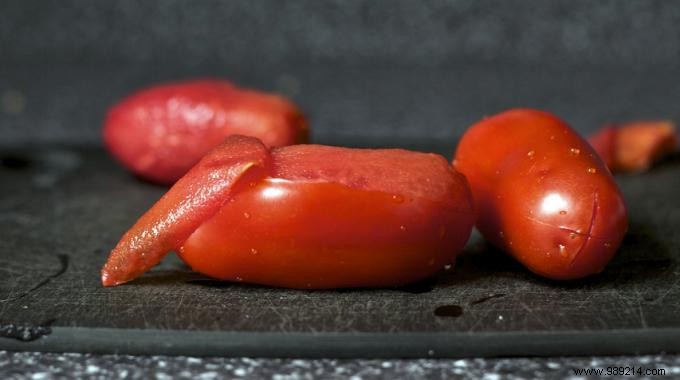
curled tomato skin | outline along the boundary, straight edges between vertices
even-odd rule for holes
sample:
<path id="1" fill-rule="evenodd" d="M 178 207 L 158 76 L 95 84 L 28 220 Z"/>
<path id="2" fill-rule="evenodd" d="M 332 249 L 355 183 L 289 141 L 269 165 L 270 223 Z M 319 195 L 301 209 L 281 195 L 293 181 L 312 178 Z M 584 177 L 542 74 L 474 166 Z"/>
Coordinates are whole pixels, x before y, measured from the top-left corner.
<path id="1" fill-rule="evenodd" d="M 627 227 L 626 211 L 622 196 L 610 173 L 590 145 L 560 119 L 546 112 L 516 108 L 485 119 L 472 126 L 461 139 L 454 158 L 454 167 L 469 179 L 478 216 L 477 226 L 486 239 L 514 257 L 532 271 L 540 275 L 557 280 L 572 280 L 601 272 L 620 246 Z"/>
<path id="2" fill-rule="evenodd" d="M 296 145 L 270 150 L 254 138 L 232 136 L 206 156 L 168 191 L 124 236 L 112 252 L 102 272 L 102 281 L 105 286 L 117 285 L 136 278 L 156 264 L 171 250 L 176 250 L 184 261 L 197 271 L 220 279 L 296 288 L 326 288 L 400 285 L 427 277 L 453 261 L 469 237 L 474 221 L 471 194 L 466 180 L 442 156 L 395 149 L 352 149 L 313 145 Z"/>
<path id="3" fill-rule="evenodd" d="M 269 178 L 238 194 L 214 217 L 194 232 L 179 250 L 180 257 L 196 271 L 220 279 L 294 288 L 318 288 L 371 287 L 404 284 L 428 277 L 451 261 L 466 242 L 472 226 L 472 214 L 470 205 L 467 212 L 455 207 L 442 207 L 441 203 L 422 198 L 408 197 L 384 192 L 359 190 L 335 183 L 293 181 Z"/>
<path id="4" fill-rule="evenodd" d="M 665 156 L 677 151 L 679 144 L 679 138 L 673 122 L 666 120 L 659 121 L 638 121 L 619 124 L 611 124 L 599 129 L 587 139 L 613 173 L 633 173 L 647 170 L 657 161 Z"/>
<path id="5" fill-rule="evenodd" d="M 308 127 L 304 116 L 294 104 L 281 96 L 239 88 L 224 80 L 194 80 L 190 81 L 162 84 L 143 89 L 129 96 L 110 108 L 104 123 L 103 135 L 106 147 L 118 161 L 138 176 L 149 181 L 164 184 L 172 184 L 181 177 L 207 153 L 230 135 L 244 135 L 258 137 L 266 146 L 275 147 L 307 142 Z"/>
<path id="6" fill-rule="evenodd" d="M 115 286 L 129 281 L 141 275 L 160 262 L 166 254 L 184 241 L 203 223 L 217 213 L 228 200 L 230 195 L 238 190 L 240 184 L 265 177 L 271 163 L 269 151 L 257 138 L 242 136 L 231 136 L 207 155 L 183 177 L 128 230 L 113 249 L 101 272 L 101 278 L 103 286 Z"/>

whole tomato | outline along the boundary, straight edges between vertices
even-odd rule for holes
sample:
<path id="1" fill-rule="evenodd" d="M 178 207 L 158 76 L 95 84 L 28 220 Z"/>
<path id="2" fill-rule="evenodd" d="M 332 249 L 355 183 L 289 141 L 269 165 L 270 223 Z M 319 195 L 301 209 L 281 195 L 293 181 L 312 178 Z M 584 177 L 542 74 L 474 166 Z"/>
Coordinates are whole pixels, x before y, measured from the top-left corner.
<path id="1" fill-rule="evenodd" d="M 306 142 L 308 137 L 308 126 L 303 114 L 293 103 L 280 96 L 246 89 L 241 89 L 224 80 L 195 80 L 153 86 L 130 95 L 109 110 L 104 125 L 104 139 L 106 147 L 124 166 L 140 177 L 153 182 L 164 184 L 172 184 L 182 176 L 209 151 L 230 135 L 237 134 L 257 137 L 270 147 L 282 146 Z"/>
<path id="2" fill-rule="evenodd" d="M 370 150 L 311 145 L 296 145 L 269 150 L 256 139 L 235 135 L 210 153 L 184 177 L 129 230 L 114 249 L 101 274 L 104 286 L 116 285 L 133 279 L 157 264 L 168 251 L 176 249 L 183 260 L 196 271 L 220 279 L 296 288 L 331 288 L 399 285 L 428 277 L 452 261 L 467 241 L 474 222 L 471 196 L 465 178 L 454 170 L 444 158 L 438 155 L 394 149 Z"/>
<path id="3" fill-rule="evenodd" d="M 486 118 L 472 126 L 463 136 L 458 146 L 453 164 L 455 168 L 466 176 L 470 184 L 478 217 L 477 226 L 486 239 L 514 257 L 532 271 L 548 278 L 562 280 L 576 279 L 602 271 L 620 246 L 627 227 L 626 211 L 622 196 L 610 173 L 591 146 L 561 120 L 547 112 L 525 109 L 514 109 Z"/>

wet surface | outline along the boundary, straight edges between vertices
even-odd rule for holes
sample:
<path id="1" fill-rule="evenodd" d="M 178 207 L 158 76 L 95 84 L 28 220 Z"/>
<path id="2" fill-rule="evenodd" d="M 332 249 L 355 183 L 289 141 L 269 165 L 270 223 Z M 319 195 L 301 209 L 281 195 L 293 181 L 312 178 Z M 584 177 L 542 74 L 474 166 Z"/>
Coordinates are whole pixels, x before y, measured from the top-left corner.
<path id="1" fill-rule="evenodd" d="M 464 312 L 464 310 L 461 306 L 457 305 L 444 305 L 436 308 L 434 311 L 435 316 L 440 317 L 451 317 L 456 318 L 462 316 Z"/>
<path id="2" fill-rule="evenodd" d="M 17 155 L 7 154 L 0 157 L 0 166 L 7 169 L 16 170 L 20 170 L 28 168 L 31 164 L 31 160 L 24 157 Z"/>

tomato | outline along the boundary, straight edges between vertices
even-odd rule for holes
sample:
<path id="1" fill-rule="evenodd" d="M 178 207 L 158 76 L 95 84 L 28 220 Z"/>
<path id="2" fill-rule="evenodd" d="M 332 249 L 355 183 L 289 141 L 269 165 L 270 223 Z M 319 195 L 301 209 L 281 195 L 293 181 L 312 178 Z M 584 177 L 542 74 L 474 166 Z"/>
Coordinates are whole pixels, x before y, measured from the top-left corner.
<path id="1" fill-rule="evenodd" d="M 463 136 L 458 146 L 453 164 L 455 168 L 466 176 L 470 184 L 478 216 L 477 227 L 486 239 L 514 257 L 533 272 L 552 279 L 565 280 L 575 279 L 601 272 L 620 246 L 627 227 L 626 211 L 621 193 L 608 170 L 589 144 L 557 117 L 545 112 L 516 108 L 485 119 L 472 126 Z"/>
<path id="2" fill-rule="evenodd" d="M 608 125 L 589 137 L 589 141 L 594 148 L 612 172 L 637 172 L 647 170 L 656 161 L 669 154 L 678 150 L 678 136 L 673 122 L 668 121 L 640 121 L 620 124 Z"/>
<path id="3" fill-rule="evenodd" d="M 130 280 L 152 267 L 140 263 L 139 257 L 152 255 L 156 264 L 169 250 L 176 249 L 182 259 L 196 271 L 219 279 L 297 288 L 330 288 L 398 285 L 426 278 L 453 261 L 468 239 L 474 220 L 471 196 L 466 180 L 441 156 L 395 149 L 387 150 L 352 149 L 312 145 L 289 146 L 264 152 L 253 148 L 257 144 L 242 137 L 238 141 L 229 139 L 205 158 L 172 188 L 124 237 L 112 253 L 119 268 L 128 267 L 114 274 L 108 269 L 115 266 L 110 258 L 103 271 L 103 285 L 113 285 Z M 239 174 L 217 182 L 217 192 L 211 178 L 220 170 Z M 246 147 L 250 153 L 223 157 Z M 190 198 L 202 193 L 195 210 Z M 169 244 L 154 243 L 160 237 Z"/>
<path id="4" fill-rule="evenodd" d="M 255 136 L 271 147 L 282 146 L 306 142 L 308 135 L 307 123 L 300 110 L 288 100 L 276 95 L 238 88 L 228 82 L 219 80 L 197 80 L 158 85 L 147 88 L 127 97 L 109 110 L 104 127 L 104 138 L 106 147 L 123 165 L 141 178 L 163 184 L 172 184 L 183 175 L 210 150 L 232 134 Z"/>

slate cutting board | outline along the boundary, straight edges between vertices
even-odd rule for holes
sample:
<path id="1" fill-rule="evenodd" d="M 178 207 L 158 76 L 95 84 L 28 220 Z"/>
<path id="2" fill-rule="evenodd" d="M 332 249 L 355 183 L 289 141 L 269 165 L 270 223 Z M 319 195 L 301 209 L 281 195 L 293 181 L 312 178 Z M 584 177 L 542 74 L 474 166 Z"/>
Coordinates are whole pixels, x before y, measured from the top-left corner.
<path id="1" fill-rule="evenodd" d="M 138 281 L 106 290 L 99 284 L 99 269 L 119 237 L 165 190 L 136 180 L 121 169 L 100 149 L 53 148 L 34 150 L 11 149 L 0 153 L 0 330 L 0 349 L 23 350 L 110 352 L 141 354 L 160 353 L 202 355 L 341 357 L 437 357 L 518 355 L 625 354 L 680 351 L 680 195 L 680 157 L 671 157 L 649 173 L 618 178 L 629 207 L 630 230 L 618 255 L 603 274 L 574 283 L 558 283 L 540 279 L 484 243 L 476 234 L 454 268 L 441 271 L 434 279 L 402 288 L 323 291 L 299 291 L 229 283 L 219 283 L 192 272 L 176 258 L 169 258 Z M 450 155 L 453 145 L 409 146 Z"/>

